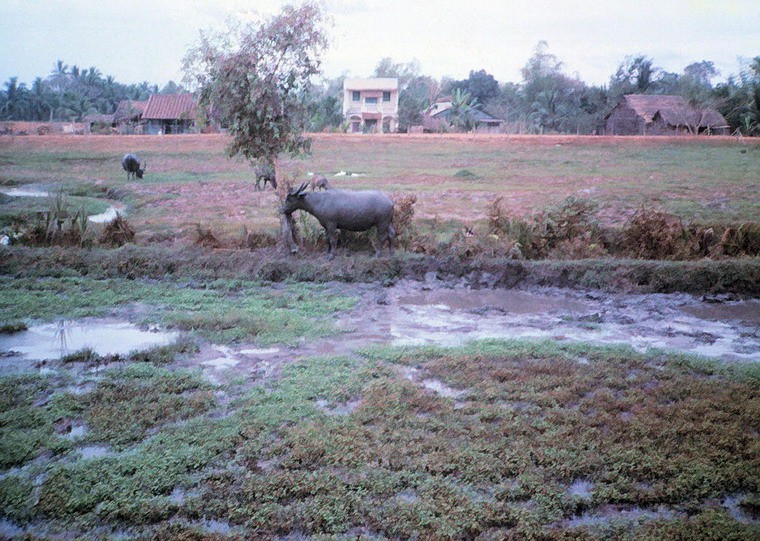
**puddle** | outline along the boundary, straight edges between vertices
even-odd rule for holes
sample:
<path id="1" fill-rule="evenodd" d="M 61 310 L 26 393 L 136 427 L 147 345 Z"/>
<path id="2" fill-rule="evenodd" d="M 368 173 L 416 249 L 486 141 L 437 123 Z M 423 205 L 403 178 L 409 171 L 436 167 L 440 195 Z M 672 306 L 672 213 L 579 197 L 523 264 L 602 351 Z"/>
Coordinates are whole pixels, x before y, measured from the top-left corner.
<path id="1" fill-rule="evenodd" d="M 249 355 L 253 356 L 262 355 L 272 355 L 276 354 L 280 352 L 280 348 L 269 348 L 257 349 L 242 349 L 239 353 L 243 355 Z"/>
<path id="2" fill-rule="evenodd" d="M 361 402 L 360 400 L 353 400 L 343 403 L 333 404 L 327 400 L 320 399 L 316 401 L 317 407 L 324 413 L 329 416 L 347 416 L 354 412 L 357 409 Z"/>
<path id="3" fill-rule="evenodd" d="M 366 176 L 366 173 L 353 172 L 341 170 L 333 175 L 336 177 L 342 177 L 346 176 L 353 177 L 357 177 Z"/>
<path id="4" fill-rule="evenodd" d="M 142 330 L 128 322 L 104 319 L 85 319 L 74 321 L 66 321 L 30 326 L 28 330 L 8 335 L 0 335 L 0 352 L 9 352 L 8 356 L 29 360 L 58 359 L 66 355 L 88 347 L 100 355 L 126 355 L 133 351 L 171 344 L 178 337 L 180 333 L 151 330 Z"/>
<path id="5" fill-rule="evenodd" d="M 216 520 L 204 520 L 200 522 L 205 533 L 214 534 L 225 536 L 229 535 L 232 531 L 232 526 L 227 522 Z"/>
<path id="6" fill-rule="evenodd" d="M 739 503 L 745 499 L 745 495 L 735 495 L 733 496 L 728 496 L 723 500 L 722 505 L 731 515 L 736 520 L 744 524 L 750 524 L 756 522 L 749 514 L 744 511 Z"/>
<path id="7" fill-rule="evenodd" d="M 118 213 L 124 215 L 126 210 L 126 206 L 120 203 L 116 203 L 108 208 L 105 212 L 98 214 L 88 216 L 88 221 L 95 223 L 106 223 L 111 221 L 116 218 Z M 25 188 L 0 189 L 0 193 L 10 196 L 17 197 L 46 197 L 52 194 L 46 190 L 29 186 Z"/>
<path id="8" fill-rule="evenodd" d="M 109 455 L 112 451 L 110 447 L 106 446 L 90 445 L 92 446 L 88 446 L 80 447 L 78 450 L 82 459 L 85 460 L 100 458 Z"/>
<path id="9" fill-rule="evenodd" d="M 441 396 L 447 398 L 453 398 L 455 399 L 460 397 L 466 393 L 466 391 L 458 391 L 446 385 L 439 380 L 429 379 L 425 379 L 419 383 L 422 387 L 432 391 Z"/>
<path id="10" fill-rule="evenodd" d="M 122 204 L 110 206 L 105 212 L 99 214 L 93 215 L 88 216 L 88 221 L 95 223 L 106 223 L 111 221 L 115 219 L 119 214 L 123 215 L 125 214 L 126 206 Z"/>
<path id="11" fill-rule="evenodd" d="M 760 300 L 753 299 L 748 301 L 738 302 L 717 303 L 711 302 L 703 302 L 697 305 L 685 306 L 683 308 L 684 312 L 701 319 L 717 321 L 734 320 L 746 322 L 760 327 Z"/>
<path id="12" fill-rule="evenodd" d="M 636 506 L 628 507 L 623 507 L 608 505 L 595 510 L 587 512 L 562 522 L 562 525 L 566 528 L 576 528 L 584 526 L 606 525 L 613 521 L 639 523 L 643 521 L 648 521 L 664 519 L 665 520 L 672 520 L 678 516 L 676 512 L 666 507 L 662 506 L 655 509 L 644 509 Z"/>
<path id="13" fill-rule="evenodd" d="M 0 538 L 5 539 L 11 539 L 19 537 L 25 531 L 20 527 L 6 519 L 2 519 L 0 522 Z"/>
<path id="14" fill-rule="evenodd" d="M 25 189 L 23 188 L 4 189 L 0 190 L 0 194 L 1 193 L 8 196 L 19 197 L 47 197 L 49 192 L 29 187 Z"/>
<path id="15" fill-rule="evenodd" d="M 585 499 L 591 498 L 592 494 L 592 490 L 594 486 L 591 482 L 581 479 L 576 479 L 573 483 L 568 489 L 568 494 L 572 497 L 580 498 Z"/>
<path id="16" fill-rule="evenodd" d="M 553 288 L 534 288 L 530 290 L 448 288 L 439 283 L 401 282 L 396 286 L 384 289 L 376 301 L 369 300 L 344 323 L 357 333 L 354 337 L 373 342 L 385 341 L 397 345 L 428 345 L 460 346 L 472 340 L 487 339 L 549 339 L 583 342 L 601 345 L 626 344 L 641 352 L 655 348 L 738 361 L 760 361 L 760 302 L 756 299 L 715 304 L 687 294 L 618 295 Z"/>

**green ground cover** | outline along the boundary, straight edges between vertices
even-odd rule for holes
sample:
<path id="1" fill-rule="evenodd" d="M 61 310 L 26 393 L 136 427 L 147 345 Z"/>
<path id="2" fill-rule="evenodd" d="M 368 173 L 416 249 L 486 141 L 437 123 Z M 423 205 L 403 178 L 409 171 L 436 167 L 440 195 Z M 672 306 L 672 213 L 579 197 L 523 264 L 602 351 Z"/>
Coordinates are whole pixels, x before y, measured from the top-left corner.
<path id="1" fill-rule="evenodd" d="M 0 286 L 0 321 L 38 320 L 45 321 L 110 316 L 122 308 L 128 315 L 134 305 L 139 305 L 133 318 L 144 324 L 159 324 L 186 331 L 192 331 L 205 338 L 224 343 L 239 340 L 254 340 L 263 345 L 274 343 L 294 344 L 303 339 L 328 336 L 336 333 L 330 315 L 352 308 L 356 299 L 335 292 L 325 285 L 296 283 L 277 288 L 263 288 L 260 283 L 240 280 L 220 280 L 198 283 L 167 280 L 151 281 L 120 279 L 93 279 L 85 277 L 63 278 L 23 278 L 1 281 Z"/>
<path id="2" fill-rule="evenodd" d="M 19 450 L 9 463 L 23 467 L 0 480 L 4 516 L 18 524 L 35 524 L 36 531 L 100 533 L 116 530 L 122 539 L 170 538 L 217 539 L 208 521 L 224 524 L 226 538 L 398 539 L 750 539 L 760 531 L 744 518 L 758 512 L 758 448 L 760 375 L 754 366 L 739 371 L 712 363 L 655 353 L 639 354 L 627 348 L 589 348 L 543 343 L 489 341 L 458 349 L 373 348 L 359 356 L 297 359 L 285 366 L 279 378 L 250 387 L 240 381 L 215 389 L 192 372 L 144 363 L 108 370 L 86 383 L 85 392 L 72 393 L 70 380 L 39 376 L 3 377 L 3 443 Z M 80 441 L 55 432 L 62 418 L 85 423 L 90 430 Z M 104 446 L 108 451 L 96 458 L 84 458 L 79 450 L 86 445 Z M 49 465 L 34 458 L 46 452 L 54 455 Z"/>

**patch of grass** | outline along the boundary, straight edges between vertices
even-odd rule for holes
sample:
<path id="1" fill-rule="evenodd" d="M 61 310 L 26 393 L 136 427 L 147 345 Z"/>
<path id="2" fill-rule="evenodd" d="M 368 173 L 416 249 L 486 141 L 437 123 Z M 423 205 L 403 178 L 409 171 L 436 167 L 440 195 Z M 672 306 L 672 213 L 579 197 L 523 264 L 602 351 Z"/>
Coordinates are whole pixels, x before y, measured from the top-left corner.
<path id="1" fill-rule="evenodd" d="M 198 374 L 183 372 L 170 371 L 147 364 L 139 364 L 108 371 L 106 377 L 93 391 L 82 396 L 80 400 L 84 411 L 83 416 L 91 431 L 90 439 L 108 444 L 119 450 L 142 440 L 152 431 L 163 425 L 191 418 L 209 411 L 216 403 L 209 386 L 202 381 Z"/>
<path id="2" fill-rule="evenodd" d="M 195 419 L 184 425 L 167 428 L 138 447 L 131 453 L 56 466 L 52 469 L 41 490 L 38 512 L 48 519 L 67 519 L 93 517 L 116 524 L 124 522 L 135 525 L 148 524 L 167 520 L 178 512 L 183 505 L 170 497 L 174 489 L 192 486 L 194 476 L 208 466 L 224 467 L 223 457 L 241 442 L 236 433 L 237 421 L 232 419 L 219 420 Z"/>
<path id="3" fill-rule="evenodd" d="M 95 280 L 87 278 L 61 278 L 57 279 L 18 279 L 0 283 L 0 318 L 10 320 L 29 317 L 42 320 L 109 315 L 115 308 L 138 302 L 160 308 L 161 318 L 146 318 L 146 323 L 160 323 L 186 330 L 198 331 L 207 338 L 227 342 L 235 340 L 259 340 L 262 344 L 283 343 L 295 343 L 302 339 L 331 335 L 336 332 L 329 315 L 352 307 L 356 300 L 333 292 L 324 286 L 312 284 L 295 284 L 279 289 L 264 289 L 256 282 L 237 280 L 219 280 L 195 285 L 173 281 L 151 282 L 118 279 L 114 280 Z"/>
<path id="4" fill-rule="evenodd" d="M 82 349 L 63 356 L 60 361 L 64 364 L 73 363 L 92 363 L 100 360 L 100 355 L 90 348 L 84 348 Z"/>
<path id="5" fill-rule="evenodd" d="M 151 363 L 158 365 L 169 364 L 173 362 L 178 354 L 196 354 L 200 349 L 196 341 L 188 338 L 180 338 L 172 344 L 165 346 L 158 346 L 144 350 L 131 352 L 128 359 L 132 362 Z"/>
<path id="6" fill-rule="evenodd" d="M 20 322 L 13 322 L 0 324 L 0 334 L 12 334 L 28 330 L 27 323 L 18 321 Z"/>
<path id="7" fill-rule="evenodd" d="M 33 494 L 34 488 L 33 484 L 28 478 L 12 475 L 7 476 L 7 477 L 0 479 L 0 509 L 4 509 L 2 515 L 17 523 L 26 523 L 33 517 L 34 498 Z"/>
<path id="8" fill-rule="evenodd" d="M 0 470 L 22 465 L 37 456 L 41 450 L 45 448 L 53 434 L 52 424 L 45 414 L 44 410 L 33 405 L 47 390 L 47 381 L 39 376 L 25 375 L 23 376 L 7 376 L 0 378 Z"/>

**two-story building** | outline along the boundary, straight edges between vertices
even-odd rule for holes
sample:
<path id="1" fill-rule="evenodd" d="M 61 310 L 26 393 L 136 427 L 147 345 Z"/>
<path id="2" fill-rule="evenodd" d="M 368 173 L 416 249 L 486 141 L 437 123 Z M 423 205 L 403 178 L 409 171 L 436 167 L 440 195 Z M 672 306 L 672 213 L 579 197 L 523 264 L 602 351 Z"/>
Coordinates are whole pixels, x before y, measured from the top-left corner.
<path id="1" fill-rule="evenodd" d="M 397 78 L 370 78 L 368 79 L 348 79 L 344 80 L 343 114 L 349 124 L 348 131 L 354 133 L 366 133 L 379 132 L 388 133 L 395 132 L 398 122 L 398 108 L 399 90 Z"/>

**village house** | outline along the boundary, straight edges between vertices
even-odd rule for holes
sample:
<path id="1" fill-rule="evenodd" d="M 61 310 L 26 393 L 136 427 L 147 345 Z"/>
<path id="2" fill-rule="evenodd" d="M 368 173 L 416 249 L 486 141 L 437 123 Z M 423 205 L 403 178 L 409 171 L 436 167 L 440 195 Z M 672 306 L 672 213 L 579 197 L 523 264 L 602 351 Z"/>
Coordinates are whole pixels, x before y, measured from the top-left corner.
<path id="1" fill-rule="evenodd" d="M 182 94 L 169 94 L 165 95 L 153 94 L 149 98 L 142 114 L 142 120 L 145 124 L 145 134 L 175 134 L 190 133 L 195 131 L 195 102 L 191 93 Z"/>
<path id="2" fill-rule="evenodd" d="M 399 93 L 398 78 L 370 78 L 368 79 L 348 79 L 344 80 L 343 114 L 348 124 L 348 131 L 352 133 L 368 133 L 379 132 L 388 133 L 395 132 L 398 122 L 398 103 Z"/>
<path id="3" fill-rule="evenodd" d="M 449 131 L 454 129 L 450 116 L 452 106 L 452 102 L 448 100 L 442 100 L 431 105 L 423 114 L 423 131 L 428 133 L 432 132 Z M 469 113 L 472 122 L 476 133 L 499 133 L 503 120 L 493 117 L 478 109 L 472 108 Z"/>
<path id="4" fill-rule="evenodd" d="M 148 103 L 147 101 L 121 100 L 113 116 L 113 121 L 120 134 L 137 134 L 142 133 L 142 116 Z"/>
<path id="5" fill-rule="evenodd" d="M 666 135 L 702 133 L 724 135 L 729 133 L 729 124 L 717 110 L 710 108 L 699 109 L 692 106 L 682 96 L 630 94 L 623 97 L 619 103 L 606 118 L 606 135 Z"/>

